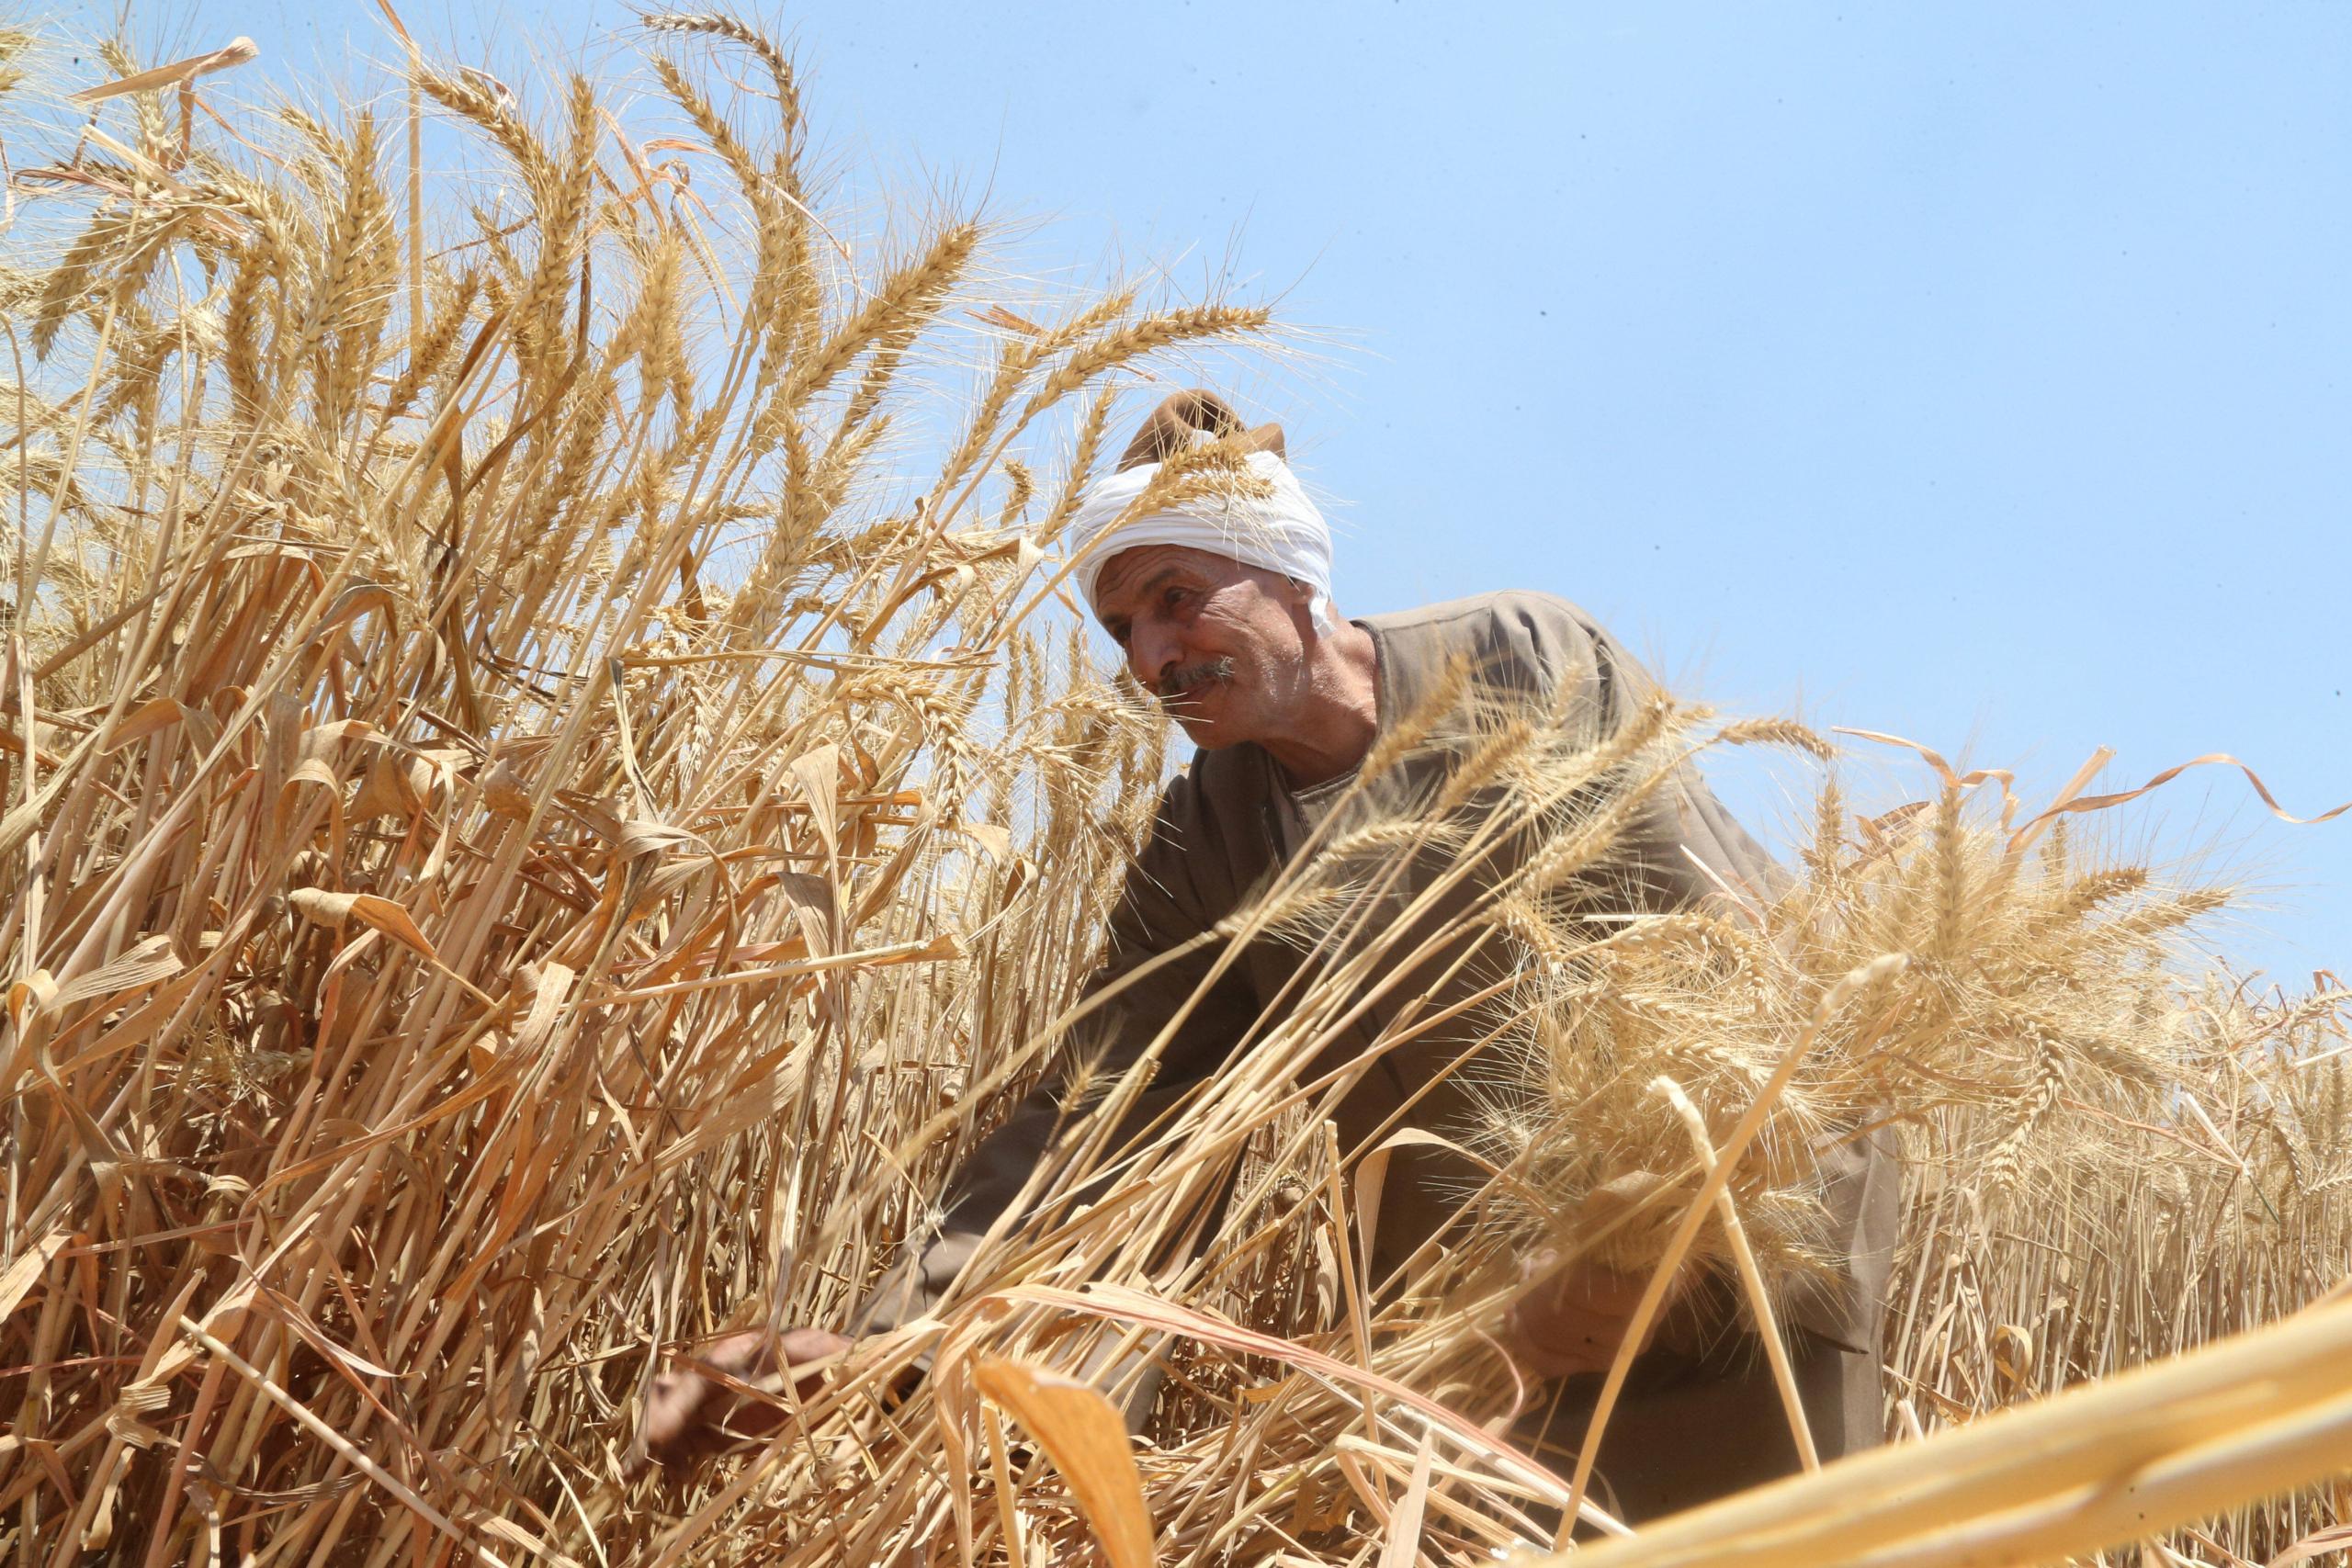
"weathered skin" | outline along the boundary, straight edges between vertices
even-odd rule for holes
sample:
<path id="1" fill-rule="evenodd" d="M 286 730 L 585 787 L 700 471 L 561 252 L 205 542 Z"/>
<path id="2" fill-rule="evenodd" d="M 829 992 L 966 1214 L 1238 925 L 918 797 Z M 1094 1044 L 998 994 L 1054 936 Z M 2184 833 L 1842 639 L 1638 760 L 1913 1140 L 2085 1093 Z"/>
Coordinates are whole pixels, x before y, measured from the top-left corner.
<path id="1" fill-rule="evenodd" d="M 778 1335 L 752 1331 L 725 1337 L 653 1380 L 631 1458 L 633 1466 L 647 1461 L 672 1470 L 688 1470 L 739 1442 L 766 1438 L 780 1428 L 788 1416 L 783 1402 L 767 1385 L 781 1385 L 780 1371 L 805 1369 L 795 1380 L 795 1399 L 812 1399 L 820 1390 L 822 1368 L 855 1344 L 849 1337 L 817 1328 L 794 1328 Z M 704 1368 L 772 1395 L 757 1399 L 741 1394 L 707 1372 Z"/>

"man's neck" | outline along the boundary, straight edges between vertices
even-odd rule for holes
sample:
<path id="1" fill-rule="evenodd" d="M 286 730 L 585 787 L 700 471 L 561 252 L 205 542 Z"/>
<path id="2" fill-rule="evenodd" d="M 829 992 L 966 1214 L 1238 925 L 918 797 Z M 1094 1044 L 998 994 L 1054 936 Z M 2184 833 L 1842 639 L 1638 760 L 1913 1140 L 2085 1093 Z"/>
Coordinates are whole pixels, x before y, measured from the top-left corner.
<path id="1" fill-rule="evenodd" d="M 1370 750 L 1379 727 L 1377 648 L 1369 633 L 1352 623 L 1341 622 L 1334 632 L 1313 643 L 1296 721 L 1283 736 L 1260 742 L 1281 768 L 1292 789 L 1306 789 L 1341 776 L 1356 768 Z"/>

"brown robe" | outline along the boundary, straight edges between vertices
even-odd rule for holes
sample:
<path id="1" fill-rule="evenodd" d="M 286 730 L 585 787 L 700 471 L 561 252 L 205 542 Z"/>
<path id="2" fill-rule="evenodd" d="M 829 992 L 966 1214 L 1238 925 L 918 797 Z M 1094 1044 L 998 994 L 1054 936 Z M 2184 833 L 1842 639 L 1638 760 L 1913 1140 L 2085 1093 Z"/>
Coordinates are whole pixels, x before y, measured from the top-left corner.
<path id="1" fill-rule="evenodd" d="M 1458 660 L 1474 676 L 1459 705 L 1520 703 L 1559 718 L 1577 747 L 1613 735 L 1653 690 L 1640 668 L 1581 611 L 1547 594 L 1504 592 L 1359 621 L 1378 649 L 1378 720 L 1384 730 L 1415 711 Z M 1090 986 L 1104 987 L 1240 908 L 1298 846 L 1279 766 L 1257 745 L 1201 752 L 1170 788 L 1112 919 L 1107 960 Z M 1697 1359 L 1663 1348 L 1646 1352 L 1601 1444 L 1602 1499 L 1633 1518 L 1650 1517 L 1797 1468 L 1795 1453 L 1773 1385 L 1753 1342 L 1734 1335 Z M 1886 1147 L 1875 1144 L 1825 1154 L 1827 1200 L 1849 1265 L 1839 1280 L 1796 1300 L 1788 1314 L 1798 1380 L 1824 1459 L 1878 1441 L 1882 1416 L 1877 1340 L 1895 1228 L 1896 1171 Z M 1686 768 L 1649 798 L 1603 874 L 1585 879 L 1595 910 L 1668 912 L 1722 897 L 1706 872 L 1768 895 L 1786 875 Z M 1062 1111 L 1057 1084 L 1048 1082 L 979 1146 L 954 1185 L 943 1233 L 885 1280 L 858 1314 L 867 1331 L 904 1323 L 935 1306 L 1049 1149 Z M 1261 939 L 1192 1010 L 1128 1124 L 1139 1128 L 1223 1065 L 1302 962 L 1296 948 Z M 1440 1150 L 1408 1145 L 1394 1153 L 1379 1222 L 1372 1279 L 1385 1276 L 1453 1216 L 1467 1183 L 1458 1160 Z M 1381 1056 L 1346 1094 L 1337 1111 L 1341 1148 L 1354 1149 L 1462 1050 L 1458 1038 L 1434 1036 Z M 1125 1066 L 1194 991 L 1216 956 L 1213 943 L 1129 985 L 1105 1011 L 1104 1073 Z M 1556 1390 L 1548 1433 L 1538 1417 L 1520 1436 L 1565 1470 L 1598 1379 L 1570 1379 Z M 1409 1123 L 1442 1132 L 1464 1125 L 1475 1108 L 1466 1091 L 1447 1077 L 1412 1108 Z M 1427 790 L 1454 754 L 1437 747 L 1396 771 L 1396 791 Z M 1377 1033 L 1389 1012 L 1377 1009 L 1317 1066 L 1340 1066 Z"/>

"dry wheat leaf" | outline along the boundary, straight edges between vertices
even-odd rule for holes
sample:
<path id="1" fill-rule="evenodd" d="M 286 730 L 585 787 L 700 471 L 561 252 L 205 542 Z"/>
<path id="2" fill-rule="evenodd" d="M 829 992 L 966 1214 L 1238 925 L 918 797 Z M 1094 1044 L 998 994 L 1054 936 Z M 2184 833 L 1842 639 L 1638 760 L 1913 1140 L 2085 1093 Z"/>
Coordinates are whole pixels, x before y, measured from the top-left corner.
<path id="1" fill-rule="evenodd" d="M 839 804 L 836 796 L 842 780 L 838 749 L 828 743 L 795 758 L 788 771 L 800 783 L 813 822 L 830 857 L 839 855 Z"/>
<path id="2" fill-rule="evenodd" d="M 337 928 L 353 918 L 431 959 L 438 956 L 432 943 L 424 937 L 404 908 L 391 900 L 374 895 L 302 888 L 287 895 L 288 906 L 316 924 Z"/>
<path id="3" fill-rule="evenodd" d="M 122 718 L 108 736 L 101 750 L 110 754 L 144 737 L 183 721 L 189 712 L 187 705 L 173 698 L 154 698 L 144 703 Z"/>
<path id="4" fill-rule="evenodd" d="M 424 807 L 424 797 L 412 773 L 412 765 L 396 761 L 385 749 L 376 749 L 359 788 L 348 805 L 347 815 L 356 822 L 381 817 L 408 818 Z"/>
<path id="5" fill-rule="evenodd" d="M 5 1270 L 0 1270 L 0 1321 L 5 1321 L 23 1301 L 57 1254 L 76 1240 L 76 1234 L 61 1229 L 52 1232 L 13 1259 Z"/>
<path id="6" fill-rule="evenodd" d="M 1433 1455 L 1433 1438 L 1425 1433 L 1418 1449 L 1414 1467 L 1405 1494 L 1390 1517 L 1388 1535 L 1379 1561 L 1379 1568 L 1409 1568 L 1418 1561 L 1430 1489 Z"/>
<path id="7" fill-rule="evenodd" d="M 160 90 L 193 81 L 198 76 L 247 63 L 258 57 L 258 47 L 250 37 L 239 36 L 221 48 L 198 55 L 187 57 L 71 95 L 74 102 L 95 102 L 130 93 Z"/>
<path id="8" fill-rule="evenodd" d="M 983 1358 L 974 1367 L 975 1381 L 983 1393 L 1013 1415 L 1054 1461 L 1095 1530 L 1114 1568 L 1152 1568 L 1157 1557 L 1154 1534 L 1125 1422 L 1103 1393 L 1074 1378 L 1012 1359 Z"/>
<path id="9" fill-rule="evenodd" d="M 169 935 L 156 934 L 142 939 L 133 948 L 88 975 L 62 983 L 43 1005 L 50 1010 L 61 1010 L 76 1003 L 150 985 L 176 974 L 184 967 Z"/>
<path id="10" fill-rule="evenodd" d="M 2352 1551 L 2352 1523 L 2317 1532 L 2296 1542 L 2286 1551 L 2270 1559 L 2262 1568 L 2290 1568 L 2335 1553 Z"/>

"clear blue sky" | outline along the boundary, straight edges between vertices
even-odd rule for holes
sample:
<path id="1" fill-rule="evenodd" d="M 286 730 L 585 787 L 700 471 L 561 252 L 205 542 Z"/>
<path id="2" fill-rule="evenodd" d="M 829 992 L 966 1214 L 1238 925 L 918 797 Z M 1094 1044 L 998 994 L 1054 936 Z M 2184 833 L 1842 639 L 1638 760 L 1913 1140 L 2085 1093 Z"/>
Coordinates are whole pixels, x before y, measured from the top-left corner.
<path id="1" fill-rule="evenodd" d="M 1357 614 L 1510 585 L 1551 590 L 1585 604 L 1682 687 L 1724 707 L 1893 730 L 2021 776 L 2045 795 L 2098 744 L 2116 750 L 2111 788 L 2211 750 L 2242 755 L 2301 813 L 2352 798 L 2352 4 L 1519 5 L 962 4 L 831 0 L 775 13 L 804 60 L 818 140 L 847 165 L 874 156 L 909 177 L 988 187 L 998 210 L 1050 220 L 1022 242 L 1025 265 L 1095 274 L 1106 255 L 1177 257 L 1180 280 L 1229 273 L 1331 338 L 1320 365 L 1238 389 L 1256 414 L 1286 423 L 1295 460 L 1340 520 L 1340 604 Z M 2315 965 L 2352 971 L 2352 817 L 2307 829 L 2273 824 L 2233 773 L 2188 776 L 2132 813 L 2132 838 L 2168 856 L 2200 845 L 2262 885 L 2261 908 L 2221 946 L 2293 982 Z M 254 35 L 273 74 L 322 81 L 389 51 L 371 3 L 186 0 L 139 23 L 159 45 Z M 408 0 L 401 11 L 422 39 L 513 67 L 607 49 L 619 6 Z M 1741 769 L 1722 781 L 1736 807 L 1768 829 L 1783 807 L 1772 785 Z M 1915 771 L 1886 769 L 1888 801 L 1925 792 Z"/>

